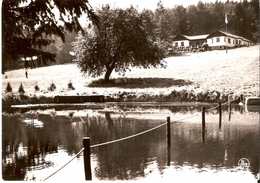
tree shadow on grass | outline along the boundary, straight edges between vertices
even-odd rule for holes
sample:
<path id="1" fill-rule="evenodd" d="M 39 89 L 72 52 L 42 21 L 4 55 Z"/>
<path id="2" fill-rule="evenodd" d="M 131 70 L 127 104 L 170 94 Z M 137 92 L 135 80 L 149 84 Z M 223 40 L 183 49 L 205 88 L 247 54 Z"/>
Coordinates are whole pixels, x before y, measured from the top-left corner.
<path id="1" fill-rule="evenodd" d="M 109 82 L 105 82 L 104 79 L 101 79 L 93 81 L 87 86 L 90 87 L 110 87 L 129 88 L 165 88 L 173 86 L 182 86 L 189 85 L 193 84 L 193 82 L 186 80 L 181 79 L 165 78 L 117 78 L 115 79 L 111 79 Z"/>

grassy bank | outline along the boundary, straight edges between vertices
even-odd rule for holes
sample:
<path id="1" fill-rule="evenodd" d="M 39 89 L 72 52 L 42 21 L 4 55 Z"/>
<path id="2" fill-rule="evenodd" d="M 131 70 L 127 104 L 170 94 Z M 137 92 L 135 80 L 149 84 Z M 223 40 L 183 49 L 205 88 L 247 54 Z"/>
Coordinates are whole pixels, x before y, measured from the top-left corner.
<path id="1" fill-rule="evenodd" d="M 95 78 L 83 76 L 75 64 L 51 66 L 34 69 L 29 69 L 29 78 L 25 78 L 25 73 L 23 69 L 6 72 L 2 77 L 2 98 L 3 104 L 30 103 L 36 103 L 51 102 L 54 95 L 104 95 L 108 101 L 154 101 L 171 102 L 178 101 L 201 102 L 214 102 L 220 100 L 225 101 L 229 95 L 234 98 L 242 94 L 246 96 L 259 96 L 259 45 L 255 46 L 233 49 L 226 54 L 225 50 L 213 51 L 198 53 L 193 53 L 189 55 L 178 57 L 170 57 L 166 59 L 167 69 L 145 69 L 133 68 L 123 76 L 113 72 L 111 76 L 111 83 L 102 84 L 102 77 Z M 24 95 L 20 96 L 18 90 L 21 82 L 25 91 Z M 5 91 L 8 81 L 12 88 L 12 93 L 6 93 Z M 57 87 L 54 91 L 47 90 L 52 83 Z M 39 91 L 35 91 L 35 84 L 39 87 Z M 73 85 L 74 89 L 68 86 L 69 82 Z"/>

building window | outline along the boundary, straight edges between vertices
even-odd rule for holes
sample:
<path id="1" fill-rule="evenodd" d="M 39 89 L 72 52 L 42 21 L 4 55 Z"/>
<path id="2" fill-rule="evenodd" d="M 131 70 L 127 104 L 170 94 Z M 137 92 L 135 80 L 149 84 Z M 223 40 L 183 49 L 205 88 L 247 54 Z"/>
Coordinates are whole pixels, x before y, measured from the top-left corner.
<path id="1" fill-rule="evenodd" d="M 184 42 L 181 42 L 181 46 L 184 46 Z"/>
<path id="2" fill-rule="evenodd" d="M 228 39 L 228 43 L 231 43 L 231 39 L 229 37 Z"/>
<path id="3" fill-rule="evenodd" d="M 175 46 L 178 47 L 178 42 L 175 42 Z"/>
<path id="4" fill-rule="evenodd" d="M 213 43 L 213 38 L 211 39 L 212 41 L 212 45 Z"/>
<path id="5" fill-rule="evenodd" d="M 220 42 L 220 38 L 217 38 L 216 42 Z"/>
<path id="6" fill-rule="evenodd" d="M 224 37 L 224 42 L 226 42 L 226 37 Z"/>

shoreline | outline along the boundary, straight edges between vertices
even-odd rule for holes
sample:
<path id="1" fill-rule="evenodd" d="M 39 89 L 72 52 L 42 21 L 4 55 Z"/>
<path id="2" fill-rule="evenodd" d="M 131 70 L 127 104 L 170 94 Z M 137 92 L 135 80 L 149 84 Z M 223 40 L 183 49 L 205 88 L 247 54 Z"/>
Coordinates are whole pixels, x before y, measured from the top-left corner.
<path id="1" fill-rule="evenodd" d="M 54 96 L 36 95 L 15 95 L 11 93 L 6 94 L 2 99 L 2 107 L 3 111 L 8 110 L 13 105 L 28 105 L 29 108 L 37 108 L 37 104 L 41 108 L 60 107 L 69 106 L 83 106 L 92 108 L 96 108 L 98 106 L 102 105 L 102 103 L 118 103 L 122 102 L 129 103 L 148 103 L 146 104 L 153 103 L 153 104 L 160 103 L 172 103 L 176 102 L 183 103 L 212 103 L 225 102 L 229 100 L 234 100 L 233 103 L 240 103 L 240 96 L 229 94 L 224 94 L 217 91 L 196 92 L 187 90 L 182 90 L 178 91 L 174 89 L 171 93 L 167 94 L 158 94 L 152 95 L 147 93 L 143 93 L 123 92 L 115 93 L 103 97 L 105 98 L 104 102 L 90 103 L 92 102 L 78 103 L 71 103 L 59 104 L 54 101 Z"/>

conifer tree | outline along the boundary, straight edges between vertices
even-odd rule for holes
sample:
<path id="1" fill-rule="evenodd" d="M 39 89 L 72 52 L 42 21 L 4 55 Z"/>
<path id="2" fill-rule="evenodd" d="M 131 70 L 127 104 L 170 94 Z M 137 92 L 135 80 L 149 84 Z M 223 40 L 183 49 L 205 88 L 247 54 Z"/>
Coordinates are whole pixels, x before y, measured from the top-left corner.
<path id="1" fill-rule="evenodd" d="M 53 35 L 60 37 L 63 42 L 65 41 L 65 33 L 64 28 L 70 31 L 84 31 L 78 20 L 79 17 L 85 13 L 87 13 L 90 20 L 92 20 L 94 24 L 98 24 L 98 18 L 94 13 L 88 1 L 89 0 L 54 0 L 50 1 L 38 0 L 4 0 L 2 3 L 2 39 L 3 37 L 2 46 L 2 73 L 13 63 L 17 63 L 22 58 L 37 56 L 37 60 L 29 62 L 25 62 L 25 67 L 34 67 L 36 66 L 35 62 L 46 65 L 51 62 L 55 62 L 55 54 L 42 50 L 42 48 L 52 43 L 53 43 Z"/>

